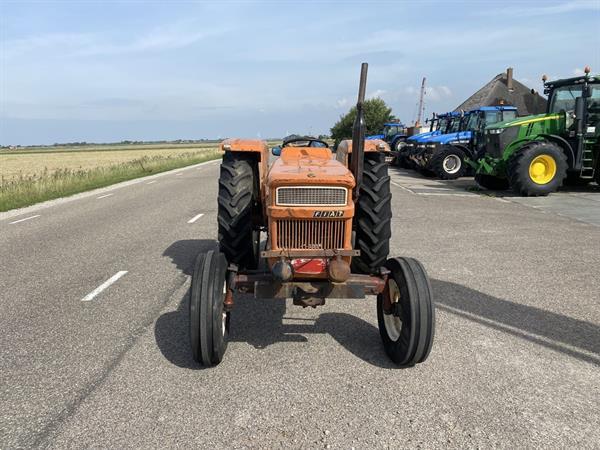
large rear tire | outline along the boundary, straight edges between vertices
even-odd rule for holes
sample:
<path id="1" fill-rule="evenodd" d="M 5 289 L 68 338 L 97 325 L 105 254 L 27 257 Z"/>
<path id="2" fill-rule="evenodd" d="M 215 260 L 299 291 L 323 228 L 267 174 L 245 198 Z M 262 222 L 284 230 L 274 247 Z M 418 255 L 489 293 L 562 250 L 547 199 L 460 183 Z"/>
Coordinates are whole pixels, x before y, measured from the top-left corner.
<path id="1" fill-rule="evenodd" d="M 465 154 L 462 149 L 452 146 L 447 145 L 434 154 L 430 163 L 431 170 L 435 173 L 438 178 L 448 180 L 459 178 L 465 175 L 467 168 L 465 162 Z"/>
<path id="2" fill-rule="evenodd" d="M 259 231 L 253 225 L 253 213 L 257 207 L 259 199 L 258 182 L 258 175 L 255 161 L 243 155 L 238 155 L 231 153 L 226 153 L 221 164 L 219 183 L 218 206 L 218 236 L 220 248 L 229 262 L 237 264 L 241 269 L 252 269 L 257 268 L 259 248 Z"/>
<path id="3" fill-rule="evenodd" d="M 211 251 L 199 254 L 196 260 L 192 276 L 190 294 L 189 315 L 190 337 L 193 358 L 197 362 L 207 367 L 216 365 L 221 362 L 227 346 L 229 327 L 230 313 L 224 310 L 224 300 L 226 285 L 227 260 L 223 254 L 219 252 Z"/>
<path id="4" fill-rule="evenodd" d="M 388 173 L 388 167 L 382 153 L 374 152 L 366 152 L 364 158 L 363 178 L 355 213 L 355 234 L 356 248 L 361 252 L 360 256 L 352 258 L 352 267 L 355 272 L 369 274 L 377 273 L 384 264 L 389 253 L 389 241 L 391 237 L 391 203 L 390 180 Z"/>
<path id="5" fill-rule="evenodd" d="M 377 297 L 377 312 L 379 329 L 385 351 L 393 362 L 399 366 L 408 367 L 426 361 L 433 343 L 435 327 L 435 312 L 432 291 L 426 271 L 417 260 L 410 258 L 392 258 L 387 261 L 385 267 L 390 270 L 384 292 Z"/>
<path id="6" fill-rule="evenodd" d="M 485 174 L 475 174 L 475 180 L 477 184 L 486 189 L 493 190 L 506 190 L 510 187 L 508 179 Z"/>
<path id="7" fill-rule="evenodd" d="M 523 145 L 510 159 L 508 163 L 508 176 L 510 185 L 514 192 L 522 196 L 545 196 L 558 190 L 566 177 L 567 165 L 567 158 L 561 148 L 555 144 L 543 141 L 537 141 Z"/>

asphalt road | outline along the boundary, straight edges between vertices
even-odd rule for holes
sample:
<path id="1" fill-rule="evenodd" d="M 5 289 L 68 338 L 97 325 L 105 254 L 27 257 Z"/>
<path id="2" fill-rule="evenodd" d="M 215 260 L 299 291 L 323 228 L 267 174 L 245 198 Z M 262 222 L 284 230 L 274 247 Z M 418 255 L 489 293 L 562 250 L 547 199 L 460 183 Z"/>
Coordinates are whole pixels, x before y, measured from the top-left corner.
<path id="1" fill-rule="evenodd" d="M 429 196 L 410 188 L 414 176 L 393 169 L 393 254 L 418 257 L 431 275 L 437 306 L 437 334 L 429 361 L 414 368 L 401 370 L 392 366 L 384 355 L 377 330 L 374 300 L 330 300 L 323 308 L 304 309 L 279 301 L 238 297 L 232 320 L 232 338 L 224 362 L 214 369 L 201 369 L 191 361 L 187 332 L 187 299 L 191 265 L 197 252 L 215 247 L 218 166 L 215 162 L 43 207 L 0 217 L 0 448 L 37 447 L 69 448 L 226 447 L 329 447 L 333 448 L 428 447 L 599 447 L 600 436 L 600 227 L 581 219 L 451 187 Z M 600 209 L 594 199 L 589 207 Z"/>

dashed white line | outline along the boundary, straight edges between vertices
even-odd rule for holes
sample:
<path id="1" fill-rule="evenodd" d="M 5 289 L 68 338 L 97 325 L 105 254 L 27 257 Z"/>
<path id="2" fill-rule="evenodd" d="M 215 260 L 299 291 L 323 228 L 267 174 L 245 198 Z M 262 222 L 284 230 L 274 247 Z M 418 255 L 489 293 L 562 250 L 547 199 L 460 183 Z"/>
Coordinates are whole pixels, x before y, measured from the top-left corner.
<path id="1" fill-rule="evenodd" d="M 114 275 L 91 292 L 80 300 L 85 302 L 90 301 L 96 297 L 100 293 L 114 283 L 129 271 L 119 271 Z"/>
<path id="2" fill-rule="evenodd" d="M 107 194 L 97 197 L 97 199 L 101 199 L 114 195 L 113 193 L 108 193 L 110 194 Z"/>
<path id="3" fill-rule="evenodd" d="M 183 174 L 183 172 L 179 172 L 175 174 L 175 176 L 179 176 Z"/>
<path id="4" fill-rule="evenodd" d="M 41 216 L 39 215 L 34 215 L 29 217 L 17 220 L 9 223 L 10 224 L 14 224 L 18 223 L 32 219 L 39 217 Z"/>
<path id="5" fill-rule="evenodd" d="M 153 181 L 149 181 L 148 183 L 145 183 L 149 185 L 150 184 L 156 183 L 156 180 L 151 180 Z"/>
<path id="6" fill-rule="evenodd" d="M 204 215 L 205 214 L 201 213 L 197 215 L 190 219 L 187 223 L 193 223 Z"/>

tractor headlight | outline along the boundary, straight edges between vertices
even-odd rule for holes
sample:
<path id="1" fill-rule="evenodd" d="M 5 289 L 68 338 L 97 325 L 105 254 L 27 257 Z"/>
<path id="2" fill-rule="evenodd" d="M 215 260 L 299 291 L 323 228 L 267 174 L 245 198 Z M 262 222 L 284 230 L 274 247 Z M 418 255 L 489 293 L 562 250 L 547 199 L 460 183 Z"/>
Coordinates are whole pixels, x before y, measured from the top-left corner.
<path id="1" fill-rule="evenodd" d="M 492 129 L 488 130 L 488 133 L 491 134 L 500 134 L 506 129 L 502 128 L 497 128 L 499 129 Z"/>

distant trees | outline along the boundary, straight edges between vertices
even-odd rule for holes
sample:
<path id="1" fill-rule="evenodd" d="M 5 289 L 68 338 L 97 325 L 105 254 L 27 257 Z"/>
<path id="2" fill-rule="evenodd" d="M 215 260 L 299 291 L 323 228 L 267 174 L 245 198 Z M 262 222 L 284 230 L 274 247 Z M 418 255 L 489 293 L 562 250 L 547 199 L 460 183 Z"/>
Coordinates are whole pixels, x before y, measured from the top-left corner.
<path id="1" fill-rule="evenodd" d="M 382 130 L 385 123 L 395 120 L 392 110 L 381 98 L 373 98 L 365 101 L 363 106 L 366 129 L 366 135 L 371 135 L 379 133 Z M 352 134 L 352 128 L 356 115 L 356 107 L 352 107 L 349 112 L 342 116 L 340 118 L 331 129 L 331 138 L 338 142 L 346 138 L 350 138 Z"/>

